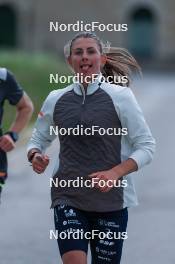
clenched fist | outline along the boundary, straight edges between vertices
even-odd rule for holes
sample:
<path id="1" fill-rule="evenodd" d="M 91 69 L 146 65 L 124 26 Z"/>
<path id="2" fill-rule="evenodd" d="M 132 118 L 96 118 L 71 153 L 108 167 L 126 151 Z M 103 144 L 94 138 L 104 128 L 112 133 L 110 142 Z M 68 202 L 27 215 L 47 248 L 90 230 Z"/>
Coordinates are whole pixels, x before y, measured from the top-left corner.
<path id="1" fill-rule="evenodd" d="M 15 143 L 10 136 L 11 135 L 6 134 L 0 137 L 0 149 L 1 149 L 6 152 L 10 151 L 15 148 Z"/>
<path id="2" fill-rule="evenodd" d="M 40 153 L 35 153 L 35 154 L 32 160 L 32 164 L 33 170 L 39 174 L 43 173 L 48 165 L 49 163 L 49 157 L 46 155 L 44 155 Z"/>

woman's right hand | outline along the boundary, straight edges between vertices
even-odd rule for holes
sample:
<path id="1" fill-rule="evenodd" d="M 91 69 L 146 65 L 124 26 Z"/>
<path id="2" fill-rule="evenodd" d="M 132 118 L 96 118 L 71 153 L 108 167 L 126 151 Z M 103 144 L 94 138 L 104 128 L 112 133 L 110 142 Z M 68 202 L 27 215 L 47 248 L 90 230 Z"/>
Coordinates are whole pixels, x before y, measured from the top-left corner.
<path id="1" fill-rule="evenodd" d="M 32 160 L 32 165 L 33 169 L 36 173 L 40 174 L 44 172 L 49 163 L 49 157 L 46 155 L 44 155 L 40 153 L 35 153 L 35 154 Z"/>

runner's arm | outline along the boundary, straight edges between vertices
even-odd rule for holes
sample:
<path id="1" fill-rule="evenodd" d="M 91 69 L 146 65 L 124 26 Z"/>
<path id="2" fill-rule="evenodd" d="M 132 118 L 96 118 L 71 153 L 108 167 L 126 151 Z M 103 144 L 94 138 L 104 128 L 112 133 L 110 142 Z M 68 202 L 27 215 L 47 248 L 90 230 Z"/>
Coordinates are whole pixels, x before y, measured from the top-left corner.
<path id="1" fill-rule="evenodd" d="M 54 105 L 52 102 L 52 100 L 50 100 L 52 96 L 52 93 L 50 93 L 50 94 L 46 99 L 42 107 L 40 112 L 39 112 L 37 120 L 35 124 L 31 138 L 28 144 L 27 150 L 29 162 L 31 160 L 31 156 L 32 156 L 34 152 L 43 153 L 46 149 L 56 137 L 54 134 L 50 134 L 50 126 L 54 126 L 53 117 L 53 113 Z"/>

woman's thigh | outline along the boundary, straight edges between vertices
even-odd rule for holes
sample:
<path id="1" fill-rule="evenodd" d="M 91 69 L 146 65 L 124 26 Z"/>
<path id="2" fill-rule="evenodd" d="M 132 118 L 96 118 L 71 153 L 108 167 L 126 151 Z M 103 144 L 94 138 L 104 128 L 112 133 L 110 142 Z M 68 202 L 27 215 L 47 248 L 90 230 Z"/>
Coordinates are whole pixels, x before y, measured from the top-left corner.
<path id="1" fill-rule="evenodd" d="M 73 259 L 85 259 L 88 249 L 88 242 L 89 242 L 83 235 L 84 233 L 89 231 L 89 224 L 87 219 L 83 213 L 83 212 L 78 209 L 71 206 L 65 205 L 59 205 L 54 208 L 54 212 L 55 228 L 57 232 L 57 240 L 60 253 L 63 259 L 63 260 L 72 258 L 72 264 L 73 262 L 74 264 Z M 65 263 L 69 263 L 69 261 L 65 261 Z M 85 262 L 81 262 L 79 263 L 83 263 Z"/>
<path id="2" fill-rule="evenodd" d="M 95 238 L 90 241 L 92 260 L 92 264 L 119 264 L 121 259 L 122 252 L 123 242 L 127 237 L 126 228 L 127 228 L 128 214 L 127 208 L 124 209 L 119 211 L 107 213 L 102 213 L 101 212 L 100 217 L 97 217 L 93 218 L 93 225 L 91 228 L 95 230 L 98 230 L 98 236 L 94 236 L 94 237 Z"/>

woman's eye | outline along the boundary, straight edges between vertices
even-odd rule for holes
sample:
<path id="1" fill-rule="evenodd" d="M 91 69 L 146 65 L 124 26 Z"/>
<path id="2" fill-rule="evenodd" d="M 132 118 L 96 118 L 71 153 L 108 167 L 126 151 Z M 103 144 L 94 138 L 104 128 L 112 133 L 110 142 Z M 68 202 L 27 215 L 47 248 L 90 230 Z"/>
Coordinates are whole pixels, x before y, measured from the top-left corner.
<path id="1" fill-rule="evenodd" d="M 82 55 L 83 53 L 83 51 L 79 50 L 78 50 L 73 53 L 76 55 Z M 93 54 L 97 52 L 96 51 L 92 49 L 93 50 L 87 50 L 88 55 L 89 54 Z"/>
<path id="2" fill-rule="evenodd" d="M 95 53 L 95 50 L 89 50 L 88 53 L 91 54 Z"/>
<path id="3" fill-rule="evenodd" d="M 79 55 L 82 54 L 82 51 L 77 51 L 76 50 L 75 55 Z"/>

